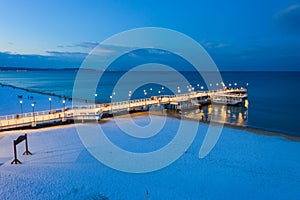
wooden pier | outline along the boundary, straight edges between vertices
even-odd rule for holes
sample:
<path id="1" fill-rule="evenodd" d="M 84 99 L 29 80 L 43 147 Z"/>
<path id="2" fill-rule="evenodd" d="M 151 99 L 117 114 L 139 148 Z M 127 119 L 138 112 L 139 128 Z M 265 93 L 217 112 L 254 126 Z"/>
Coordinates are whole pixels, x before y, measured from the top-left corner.
<path id="1" fill-rule="evenodd" d="M 74 106 L 71 108 L 65 108 L 34 112 L 19 114 L 0 116 L 0 131 L 12 129 L 50 125 L 65 123 L 73 121 L 79 122 L 90 121 L 97 121 L 101 120 L 103 116 L 126 112 L 148 110 L 149 107 L 156 106 L 163 108 L 161 109 L 179 110 L 183 109 L 183 106 L 188 105 L 200 106 L 205 104 L 216 103 L 234 105 L 238 104 L 247 98 L 247 90 L 243 88 L 237 88 L 233 89 L 224 89 L 209 91 L 196 91 L 184 94 L 172 95 L 167 95 L 153 96 L 149 98 L 140 99 L 98 104 L 79 106 Z"/>

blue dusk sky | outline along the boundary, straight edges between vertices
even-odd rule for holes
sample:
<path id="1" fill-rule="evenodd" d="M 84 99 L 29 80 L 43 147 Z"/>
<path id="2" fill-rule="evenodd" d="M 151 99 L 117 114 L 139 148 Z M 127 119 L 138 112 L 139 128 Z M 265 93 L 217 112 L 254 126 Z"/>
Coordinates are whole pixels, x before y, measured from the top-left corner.
<path id="1" fill-rule="evenodd" d="M 126 30 L 143 27 L 160 27 L 172 29 L 186 34 L 201 44 L 212 57 L 220 70 L 251 71 L 262 70 L 266 71 L 289 70 L 300 71 L 300 0 L 254 0 L 250 1 L 232 0 L 223 1 L 209 0 L 190 1 L 138 0 L 85 1 L 57 0 L 46 1 L 34 0 L 23 1 L 11 0 L 0 0 L 0 67 L 61 68 L 79 67 L 85 56 L 100 42 L 113 35 Z"/>

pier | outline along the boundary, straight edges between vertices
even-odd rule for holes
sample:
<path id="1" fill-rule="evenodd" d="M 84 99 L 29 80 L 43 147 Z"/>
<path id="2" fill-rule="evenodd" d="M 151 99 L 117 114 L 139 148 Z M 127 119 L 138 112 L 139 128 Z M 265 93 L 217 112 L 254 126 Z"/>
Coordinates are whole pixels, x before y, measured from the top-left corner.
<path id="1" fill-rule="evenodd" d="M 115 114 L 126 113 L 134 111 L 144 111 L 156 106 L 162 109 L 175 110 L 179 111 L 189 105 L 197 106 L 206 105 L 211 103 L 233 105 L 242 104 L 247 97 L 247 90 L 243 88 L 225 88 L 225 89 L 206 91 L 194 91 L 186 94 L 168 95 L 153 96 L 149 98 L 122 101 L 98 104 L 75 106 L 71 108 L 66 107 L 59 109 L 31 112 L 30 113 L 16 114 L 0 116 L 0 131 L 21 128 L 42 126 L 53 125 L 65 123 L 69 123 L 73 121 L 78 122 L 93 121 L 98 122 L 105 116 L 110 116 Z"/>

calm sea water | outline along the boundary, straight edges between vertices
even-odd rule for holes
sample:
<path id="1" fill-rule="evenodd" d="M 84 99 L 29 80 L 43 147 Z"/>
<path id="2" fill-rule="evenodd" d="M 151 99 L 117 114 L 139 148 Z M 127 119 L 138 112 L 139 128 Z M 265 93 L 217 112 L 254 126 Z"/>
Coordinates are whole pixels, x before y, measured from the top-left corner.
<path id="1" fill-rule="evenodd" d="M 240 125 L 244 125 L 265 130 L 275 131 L 287 134 L 300 136 L 299 119 L 300 109 L 298 103 L 300 96 L 299 90 L 300 80 L 300 72 L 223 72 L 221 74 L 225 85 L 237 83 L 237 87 L 247 87 L 249 104 L 248 108 L 234 107 L 228 106 L 226 109 L 221 106 L 217 107 L 213 110 L 209 107 L 205 107 L 201 110 L 195 111 L 197 114 L 202 112 L 207 113 L 216 112 L 222 115 L 226 115 L 225 122 Z M 10 84 L 32 90 L 56 94 L 71 97 L 72 95 L 73 86 L 77 71 L 73 70 L 51 70 L 47 71 L 4 71 L 0 72 L 0 83 Z M 97 95 L 96 100 L 99 102 L 109 102 L 112 95 L 114 101 L 128 100 L 128 88 L 135 85 L 138 80 L 130 79 L 121 86 L 118 92 L 114 91 L 114 86 L 124 73 L 122 72 L 107 72 L 101 79 L 96 91 Z M 131 98 L 141 98 L 161 94 L 170 94 L 173 92 L 166 87 L 162 89 L 162 85 L 153 83 L 149 83 L 145 85 L 141 82 L 139 87 L 134 91 L 134 86 L 132 89 L 132 94 Z M 140 79 L 146 78 L 151 73 L 158 77 L 161 80 L 165 80 L 173 91 L 177 91 L 177 87 L 180 86 L 181 93 L 187 92 L 188 88 L 173 77 L 171 72 L 137 72 Z M 196 85 L 208 87 L 197 73 L 190 72 L 181 72 L 189 80 L 191 85 L 197 90 L 202 90 Z M 83 91 L 89 89 L 89 83 L 98 77 L 91 71 L 86 81 L 86 88 L 82 88 Z M 148 91 L 145 96 L 143 90 Z M 114 96 L 112 92 L 116 92 Z"/>

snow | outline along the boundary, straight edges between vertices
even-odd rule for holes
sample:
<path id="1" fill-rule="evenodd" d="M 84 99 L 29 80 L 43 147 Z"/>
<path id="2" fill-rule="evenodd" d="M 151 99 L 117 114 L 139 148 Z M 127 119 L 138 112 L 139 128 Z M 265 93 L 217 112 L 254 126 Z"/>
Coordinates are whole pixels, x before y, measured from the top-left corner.
<path id="1" fill-rule="evenodd" d="M 205 158 L 199 160 L 198 153 L 207 129 L 208 124 L 200 124 L 197 136 L 188 150 L 176 161 L 170 165 L 160 170 L 148 173 L 135 174 L 122 172 L 109 168 L 94 158 L 86 149 L 81 142 L 74 125 L 38 129 L 0 132 L 0 199 L 106 199 L 124 199 L 137 200 L 146 199 L 146 191 L 149 191 L 149 200 L 164 199 L 300 199 L 300 193 L 300 143 L 276 136 L 268 136 L 256 134 L 243 130 L 224 128 L 221 136 L 215 147 Z M 117 143 L 125 142 L 122 147 L 135 151 L 145 151 L 135 140 L 133 145 L 118 137 L 123 131 L 116 126 L 116 120 L 119 124 L 127 123 L 126 118 L 117 118 L 98 125 L 93 124 L 79 125 L 83 126 L 100 126 L 111 133 L 111 140 Z M 174 124 L 178 124 L 179 120 L 174 118 L 169 118 L 166 127 L 159 133 L 166 136 L 158 139 L 150 140 L 146 150 L 162 147 L 172 135 Z M 28 134 L 29 149 L 33 154 L 32 156 L 22 155 L 24 151 L 24 143 L 18 145 L 18 157 L 22 164 L 18 165 L 10 165 L 13 158 L 13 150 L 12 141 L 24 133 Z M 139 124 L 146 124 L 150 119 L 146 116 L 137 116 L 133 120 Z M 160 120 L 160 115 L 153 118 Z"/>

